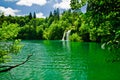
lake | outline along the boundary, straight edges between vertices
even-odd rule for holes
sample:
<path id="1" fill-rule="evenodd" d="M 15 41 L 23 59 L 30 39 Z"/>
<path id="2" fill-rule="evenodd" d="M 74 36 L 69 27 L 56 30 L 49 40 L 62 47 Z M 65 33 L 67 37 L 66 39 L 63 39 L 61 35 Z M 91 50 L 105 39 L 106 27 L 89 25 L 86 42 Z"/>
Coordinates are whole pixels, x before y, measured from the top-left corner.
<path id="1" fill-rule="evenodd" d="M 56 40 L 54 41 L 40 40 L 42 41 L 34 40 L 28 40 L 20 42 L 25 45 L 24 46 L 19 54 L 14 56 L 13 57 L 12 61 L 8 63 L 12 65 L 20 63 L 25 60 L 25 59 L 29 54 L 33 54 L 28 62 L 23 65 L 20 66 L 11 70 L 10 72 L 4 73 L 0 73 L 0 80 L 119 80 L 120 78 L 120 62 L 115 62 L 113 63 L 105 61 L 110 58 L 111 58 L 108 51 L 106 50 L 101 49 L 101 44 L 97 43 L 78 42 L 60 41 Z"/>

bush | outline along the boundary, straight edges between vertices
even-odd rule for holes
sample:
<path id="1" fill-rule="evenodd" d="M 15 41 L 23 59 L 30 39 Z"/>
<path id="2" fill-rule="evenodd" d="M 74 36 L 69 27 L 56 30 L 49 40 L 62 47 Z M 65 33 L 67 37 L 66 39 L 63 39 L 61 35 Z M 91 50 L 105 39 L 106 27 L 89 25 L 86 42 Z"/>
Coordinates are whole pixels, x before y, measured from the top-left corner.
<path id="1" fill-rule="evenodd" d="M 82 39 L 77 33 L 73 33 L 69 38 L 70 41 L 82 41 Z"/>

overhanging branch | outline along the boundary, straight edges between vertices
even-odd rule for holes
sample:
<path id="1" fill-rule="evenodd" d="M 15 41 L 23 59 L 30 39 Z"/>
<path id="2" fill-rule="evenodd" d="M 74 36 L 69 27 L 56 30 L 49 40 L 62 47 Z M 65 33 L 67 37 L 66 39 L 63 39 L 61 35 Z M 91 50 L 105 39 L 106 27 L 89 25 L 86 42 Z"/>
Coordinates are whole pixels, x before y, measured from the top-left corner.
<path id="1" fill-rule="evenodd" d="M 29 60 L 32 55 L 31 53 L 29 56 L 28 54 L 28 58 L 27 56 L 26 60 L 19 64 L 17 64 L 13 66 L 6 65 L 4 66 L 0 66 L 0 68 L 6 68 L 2 70 L 0 70 L 0 73 L 10 71 L 12 69 L 24 64 Z"/>

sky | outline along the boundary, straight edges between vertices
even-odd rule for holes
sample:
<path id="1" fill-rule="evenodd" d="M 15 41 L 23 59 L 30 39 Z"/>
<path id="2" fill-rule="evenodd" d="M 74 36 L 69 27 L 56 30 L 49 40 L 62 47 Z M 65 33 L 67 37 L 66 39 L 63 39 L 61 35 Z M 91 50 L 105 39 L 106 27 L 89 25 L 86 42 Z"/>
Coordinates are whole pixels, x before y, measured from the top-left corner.
<path id="1" fill-rule="evenodd" d="M 0 12 L 1 12 L 5 13 L 3 14 L 7 16 L 9 15 L 16 16 L 21 16 L 28 15 L 30 12 L 33 13 L 35 12 L 37 17 L 40 18 L 44 18 L 48 16 L 49 16 L 50 11 L 53 11 L 57 8 L 59 8 L 61 12 L 66 10 L 70 9 L 70 0 L 0 0 Z M 86 6 L 85 6 L 81 8 L 82 12 L 85 13 L 86 11 Z"/>

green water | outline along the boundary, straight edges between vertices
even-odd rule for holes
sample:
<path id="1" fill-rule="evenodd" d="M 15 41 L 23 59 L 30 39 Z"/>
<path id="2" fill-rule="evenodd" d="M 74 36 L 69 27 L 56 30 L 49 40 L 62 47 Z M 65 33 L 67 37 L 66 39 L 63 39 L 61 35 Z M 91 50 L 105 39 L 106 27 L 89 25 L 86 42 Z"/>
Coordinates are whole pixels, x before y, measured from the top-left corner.
<path id="1" fill-rule="evenodd" d="M 11 70 L 10 72 L 4 73 L 0 73 L 0 80 L 120 80 L 120 62 L 118 62 L 112 63 L 104 61 L 110 57 L 106 54 L 109 54 L 107 50 L 105 50 L 101 49 L 101 45 L 97 43 L 74 42 L 60 41 L 22 41 L 22 44 L 24 44 L 24 46 L 22 50 L 19 55 L 13 56 L 13 61 L 7 64 L 9 64 L 13 65 L 21 62 L 24 61 L 28 54 L 33 54 L 33 55 L 27 63 Z"/>

